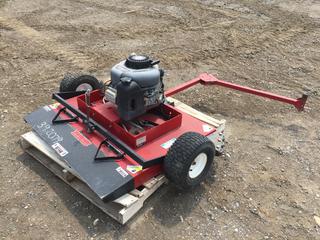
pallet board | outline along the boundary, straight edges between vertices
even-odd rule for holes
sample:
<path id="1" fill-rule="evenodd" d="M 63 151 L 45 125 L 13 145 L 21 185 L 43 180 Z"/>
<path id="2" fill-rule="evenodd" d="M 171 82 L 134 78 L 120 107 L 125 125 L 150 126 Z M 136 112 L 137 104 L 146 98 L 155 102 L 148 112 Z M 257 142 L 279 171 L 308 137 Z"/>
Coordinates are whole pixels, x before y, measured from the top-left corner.
<path id="1" fill-rule="evenodd" d="M 176 108 L 202 121 L 212 125 L 213 126 L 217 128 L 225 124 L 225 120 L 224 119 L 220 120 L 216 119 L 205 114 L 183 103 L 178 100 L 171 97 L 166 98 L 169 102 L 173 102 L 175 107 Z"/>
<path id="2" fill-rule="evenodd" d="M 55 151 L 46 144 L 35 132 L 31 131 L 22 135 L 21 138 L 20 143 L 23 150 L 37 160 L 57 176 L 70 186 L 111 217 L 119 222 L 119 223 L 124 224 L 136 214 L 143 206 L 146 199 L 152 195 L 161 185 L 167 181 L 163 174 L 148 180 L 143 186 L 128 193 L 111 202 L 103 202 L 89 187 L 81 178 L 65 161 L 61 160 Z M 218 120 L 208 116 L 173 98 L 168 98 L 169 101 L 174 102 L 176 108 L 194 117 L 215 127 L 220 131 L 224 128 L 225 120 Z"/>
<path id="3" fill-rule="evenodd" d="M 29 132 L 22 135 L 20 142 L 23 150 L 37 160 L 57 176 L 90 201 L 104 212 L 122 224 L 124 224 L 143 207 L 144 201 L 164 183 L 166 182 L 166 178 L 162 175 L 156 177 L 145 183 L 148 187 L 144 187 L 140 190 L 136 189 L 131 193 L 126 194 L 112 202 L 105 203 L 77 176 L 73 175 L 74 172 L 62 161 L 58 157 L 43 141 L 42 139 L 33 132 Z M 72 178 L 66 173 L 70 173 L 73 178 Z"/>

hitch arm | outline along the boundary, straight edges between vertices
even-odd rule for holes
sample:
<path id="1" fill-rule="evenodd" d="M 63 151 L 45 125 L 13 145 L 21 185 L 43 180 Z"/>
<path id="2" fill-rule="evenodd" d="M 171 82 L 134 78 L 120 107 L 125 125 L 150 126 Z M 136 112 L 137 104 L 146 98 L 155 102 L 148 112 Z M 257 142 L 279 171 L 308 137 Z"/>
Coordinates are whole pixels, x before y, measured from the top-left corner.
<path id="1" fill-rule="evenodd" d="M 205 73 L 200 75 L 196 78 L 182 84 L 176 87 L 170 89 L 165 92 L 165 96 L 168 97 L 191 87 L 197 84 L 208 85 L 216 85 L 244 92 L 263 97 L 282 102 L 287 103 L 292 105 L 299 111 L 303 111 L 308 97 L 309 95 L 303 94 L 301 98 L 295 99 L 275 94 L 268 92 L 247 87 L 220 80 L 216 78 L 210 74 Z"/>

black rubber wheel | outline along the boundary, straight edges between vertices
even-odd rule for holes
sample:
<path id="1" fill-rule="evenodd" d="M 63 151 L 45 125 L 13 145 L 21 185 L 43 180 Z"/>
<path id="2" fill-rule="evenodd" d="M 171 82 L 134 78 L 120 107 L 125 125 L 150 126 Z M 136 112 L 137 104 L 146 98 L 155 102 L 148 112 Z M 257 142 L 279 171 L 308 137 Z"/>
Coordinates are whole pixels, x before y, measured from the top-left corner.
<path id="1" fill-rule="evenodd" d="M 201 183 L 207 176 L 210 169 L 212 165 L 215 153 L 215 148 L 213 143 L 206 137 L 194 132 L 187 132 L 180 136 L 173 144 L 170 148 L 164 160 L 164 170 L 166 175 L 169 180 L 173 182 L 176 187 L 183 190 L 189 189 Z"/>
<path id="2" fill-rule="evenodd" d="M 89 89 L 92 90 L 101 89 L 102 87 L 102 83 L 97 80 L 94 76 L 88 75 L 82 75 L 76 74 L 78 75 L 72 74 L 68 74 L 61 80 L 60 85 L 60 92 L 67 92 L 80 91 L 84 91 Z"/>

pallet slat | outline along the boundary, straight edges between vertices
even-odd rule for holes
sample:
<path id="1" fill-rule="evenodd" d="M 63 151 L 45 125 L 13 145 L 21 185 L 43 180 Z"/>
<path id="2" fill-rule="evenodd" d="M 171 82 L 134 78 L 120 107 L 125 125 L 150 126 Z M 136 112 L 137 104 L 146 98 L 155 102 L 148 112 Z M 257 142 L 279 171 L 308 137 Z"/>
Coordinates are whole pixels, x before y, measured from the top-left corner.
<path id="1" fill-rule="evenodd" d="M 123 206 L 128 207 L 132 205 L 134 203 L 140 199 L 129 193 L 127 193 L 115 200 L 114 201 L 114 202 L 122 205 Z"/>
<path id="2" fill-rule="evenodd" d="M 52 148 L 49 148 L 45 142 L 33 132 L 31 131 L 32 132 L 28 132 L 22 135 L 22 139 L 23 139 L 21 143 L 26 145 L 21 147 L 24 148 L 25 148 L 25 146 L 30 145 L 34 146 L 37 149 L 58 164 L 64 169 L 81 179 L 78 175 L 71 167 L 67 165 L 67 163 L 59 158 Z"/>
<path id="3" fill-rule="evenodd" d="M 225 120 L 218 120 L 203 113 L 183 103 L 178 100 L 171 97 L 166 98 L 169 102 L 173 102 L 175 107 L 180 110 L 200 120 L 212 125 L 213 126 L 217 128 L 218 127 L 221 125 L 225 124 Z"/>
<path id="4" fill-rule="evenodd" d="M 144 201 L 164 183 L 165 183 L 166 179 L 163 175 L 157 178 L 156 182 L 151 189 L 144 188 L 140 192 L 140 196 L 138 197 L 130 193 L 126 194 L 112 202 L 103 202 L 83 181 L 74 174 L 74 178 L 71 179 L 65 174 L 74 172 L 71 168 L 67 166 L 65 162 L 59 159 L 55 153 L 46 145 L 37 134 L 32 131 L 22 135 L 20 140 L 20 144 L 23 150 L 47 168 L 66 183 L 111 217 L 123 225 L 138 212 L 143 207 Z M 154 181 L 152 178 L 150 181 Z"/>

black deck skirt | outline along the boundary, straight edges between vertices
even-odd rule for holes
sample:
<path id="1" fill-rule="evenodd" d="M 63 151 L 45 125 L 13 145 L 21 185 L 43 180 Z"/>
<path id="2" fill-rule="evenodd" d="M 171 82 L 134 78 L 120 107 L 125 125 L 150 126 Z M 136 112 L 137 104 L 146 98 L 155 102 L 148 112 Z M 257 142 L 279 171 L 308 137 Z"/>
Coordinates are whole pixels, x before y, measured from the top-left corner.
<path id="1" fill-rule="evenodd" d="M 76 171 L 81 178 L 102 200 L 107 201 L 113 200 L 134 189 L 134 178 L 123 169 L 114 161 L 97 162 L 93 159 L 98 148 L 93 144 L 84 145 L 80 142 L 71 134 L 75 129 L 68 123 L 58 124 L 52 124 L 52 120 L 56 113 L 49 106 L 45 106 L 26 116 L 25 121 L 32 126 L 34 132 L 35 132 L 53 149 L 57 152 L 58 156 L 68 164 L 72 168 Z"/>

